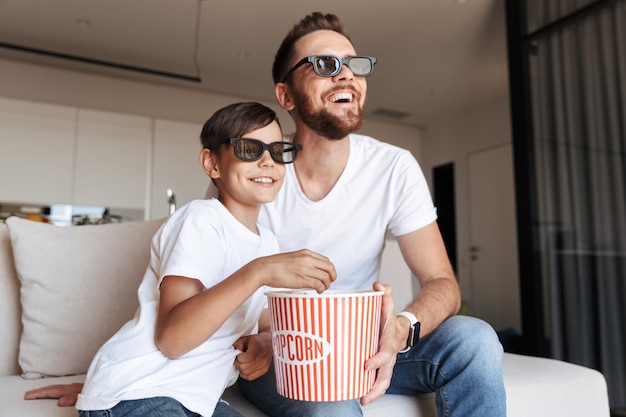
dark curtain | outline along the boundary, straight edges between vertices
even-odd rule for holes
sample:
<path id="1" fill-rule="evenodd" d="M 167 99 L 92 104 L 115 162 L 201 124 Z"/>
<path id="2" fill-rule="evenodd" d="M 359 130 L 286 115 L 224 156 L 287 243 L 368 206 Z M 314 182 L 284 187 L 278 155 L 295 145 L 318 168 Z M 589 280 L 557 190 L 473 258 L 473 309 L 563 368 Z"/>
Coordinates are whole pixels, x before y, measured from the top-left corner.
<path id="1" fill-rule="evenodd" d="M 626 17 L 626 1 L 609 1 L 535 0 L 526 2 L 528 67 L 534 160 L 536 200 L 536 234 L 535 249 L 539 254 L 544 325 L 551 356 L 600 370 L 607 380 L 612 408 L 626 408 Z"/>

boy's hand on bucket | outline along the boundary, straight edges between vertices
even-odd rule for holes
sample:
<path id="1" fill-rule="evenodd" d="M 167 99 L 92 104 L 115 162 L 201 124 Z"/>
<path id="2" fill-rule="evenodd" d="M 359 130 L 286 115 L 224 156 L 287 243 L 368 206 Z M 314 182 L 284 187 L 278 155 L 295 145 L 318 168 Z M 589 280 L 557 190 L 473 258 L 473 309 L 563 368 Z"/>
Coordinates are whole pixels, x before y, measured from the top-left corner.
<path id="1" fill-rule="evenodd" d="M 232 345 L 238 350 L 242 352 L 236 356 L 235 365 L 239 370 L 240 377 L 246 380 L 253 380 L 263 375 L 269 370 L 272 359 L 273 352 L 271 342 L 271 335 L 267 332 L 260 332 L 262 333 L 241 337 Z"/>
<path id="2" fill-rule="evenodd" d="M 254 260 L 245 266 L 253 268 L 256 274 L 261 277 L 263 284 L 275 288 L 285 288 L 298 289 L 309 288 L 321 293 L 328 289 L 332 282 L 336 280 L 337 276 L 334 265 L 327 257 L 312 251 L 305 249 L 297 251 L 277 254 L 258 258 Z"/>
<path id="3" fill-rule="evenodd" d="M 376 281 L 373 286 L 374 290 L 379 291 L 384 291 L 382 302 L 381 317 L 381 329 L 378 353 L 366 361 L 365 366 L 366 370 L 377 370 L 376 380 L 371 390 L 366 395 L 361 398 L 361 404 L 364 405 L 371 403 L 383 395 L 389 386 L 396 361 L 397 351 L 397 329 L 395 325 L 395 309 L 393 299 L 391 286 Z"/>

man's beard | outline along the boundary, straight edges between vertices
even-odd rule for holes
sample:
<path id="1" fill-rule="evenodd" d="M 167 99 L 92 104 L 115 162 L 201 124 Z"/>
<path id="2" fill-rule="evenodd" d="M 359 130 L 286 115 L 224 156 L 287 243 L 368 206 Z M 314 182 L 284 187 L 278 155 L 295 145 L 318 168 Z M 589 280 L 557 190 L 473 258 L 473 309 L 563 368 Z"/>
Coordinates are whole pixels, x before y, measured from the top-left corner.
<path id="1" fill-rule="evenodd" d="M 325 109 L 315 112 L 312 109 L 312 103 L 305 94 L 294 91 L 295 110 L 306 125 L 317 133 L 329 139 L 339 140 L 344 138 L 349 134 L 358 131 L 362 125 L 363 121 L 363 108 L 359 107 L 357 113 L 351 112 L 346 117 L 338 117 L 332 114 Z"/>

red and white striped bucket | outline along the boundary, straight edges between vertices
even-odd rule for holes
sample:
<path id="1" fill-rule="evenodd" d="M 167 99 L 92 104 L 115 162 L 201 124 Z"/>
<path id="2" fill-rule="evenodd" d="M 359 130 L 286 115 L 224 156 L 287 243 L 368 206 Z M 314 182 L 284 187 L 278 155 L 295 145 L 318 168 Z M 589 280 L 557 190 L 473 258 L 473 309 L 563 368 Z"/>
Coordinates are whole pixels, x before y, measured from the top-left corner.
<path id="1" fill-rule="evenodd" d="M 378 351 L 382 291 L 327 291 L 321 294 L 311 291 L 296 290 L 288 291 L 267 291 L 278 393 L 287 398 L 306 401 L 336 401 L 360 398 L 370 390 L 375 380 L 375 371 L 365 371 L 364 362 Z"/>

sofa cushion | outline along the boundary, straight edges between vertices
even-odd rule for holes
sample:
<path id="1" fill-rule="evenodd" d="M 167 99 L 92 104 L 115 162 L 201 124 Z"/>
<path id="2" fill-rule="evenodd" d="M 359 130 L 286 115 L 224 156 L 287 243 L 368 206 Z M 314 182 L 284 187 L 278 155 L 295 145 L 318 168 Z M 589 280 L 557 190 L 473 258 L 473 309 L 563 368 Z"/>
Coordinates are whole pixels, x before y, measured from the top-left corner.
<path id="1" fill-rule="evenodd" d="M 77 417 L 77 410 L 73 407 L 58 407 L 56 399 L 36 400 L 24 401 L 23 396 L 25 391 L 53 384 L 66 384 L 84 381 L 84 375 L 49 378 L 44 380 L 26 380 L 18 376 L 10 376 L 0 377 L 0 417 Z M 363 409 L 363 417 L 387 417 L 391 415 L 401 416 L 428 417 L 436 417 L 436 411 L 432 393 L 415 397 L 396 395 L 385 395 Z M 244 398 L 236 384 L 225 390 L 223 399 L 244 416 L 249 417 L 266 417 L 267 415 L 258 409 Z"/>
<path id="2" fill-rule="evenodd" d="M 19 373 L 17 357 L 18 353 L 19 337 L 21 333 L 21 309 L 19 299 L 19 282 L 17 278 L 14 265 L 10 239 L 6 225 L 0 222 L 0 337 L 2 338 L 0 360 L 0 375 L 9 375 Z"/>
<path id="3" fill-rule="evenodd" d="M 609 417 L 610 413 L 606 381 L 603 375 L 596 370 L 559 360 L 521 355 L 506 353 L 503 359 L 504 379 L 507 397 L 507 417 L 547 416 L 588 417 Z"/>
<path id="4" fill-rule="evenodd" d="M 85 375 L 79 375 L 32 380 L 32 379 L 27 380 L 17 375 L 0 377 L 0 416 L 5 417 L 78 417 L 78 412 L 75 407 L 58 407 L 56 399 L 24 400 L 23 398 L 26 391 L 54 384 L 68 384 L 84 381 Z"/>
<path id="5" fill-rule="evenodd" d="M 19 362 L 24 378 L 35 378 L 85 373 L 97 349 L 134 314 L 138 304 L 136 292 L 149 261 L 151 238 L 162 223 L 163 219 L 148 221 L 73 227 L 60 227 L 13 217 L 6 220 L 11 240 L 16 271 L 20 282 L 23 330 L 20 341 Z"/>
<path id="6" fill-rule="evenodd" d="M 507 402 L 507 417 L 606 417 L 610 415 L 606 383 L 601 373 L 591 369 L 556 360 L 505 353 L 503 363 Z M 76 408 L 58 408 L 55 400 L 23 401 L 23 393 L 28 390 L 52 384 L 64 384 L 84 381 L 84 375 L 66 377 L 52 378 L 45 380 L 25 380 L 17 376 L 8 376 L 0 377 L 0 416 L 5 417 L 76 417 Z M 363 408 L 363 417 L 413 416 L 418 417 L 436 417 L 434 394 L 426 394 L 415 396 L 392 395 L 388 394 Z M 235 384 L 225 391 L 223 398 L 242 414 L 247 417 L 261 417 L 265 415 L 245 399 Z"/>

